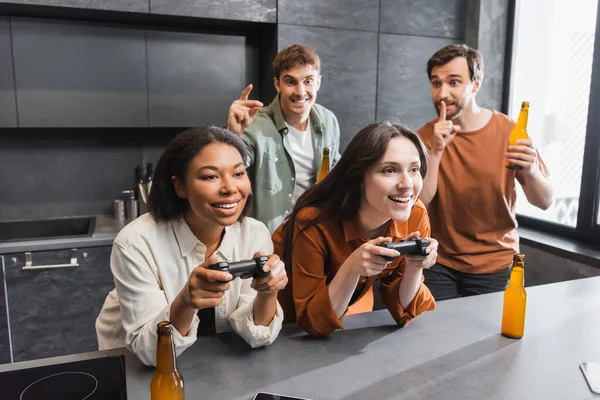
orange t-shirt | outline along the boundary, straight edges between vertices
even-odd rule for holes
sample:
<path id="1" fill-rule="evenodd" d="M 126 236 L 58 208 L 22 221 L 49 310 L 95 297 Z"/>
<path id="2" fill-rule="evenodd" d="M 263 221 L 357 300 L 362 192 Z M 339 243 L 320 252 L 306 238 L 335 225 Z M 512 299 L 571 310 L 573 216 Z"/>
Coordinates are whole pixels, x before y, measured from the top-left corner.
<path id="1" fill-rule="evenodd" d="M 287 266 L 290 281 L 285 289 L 279 292 L 279 300 L 284 311 L 284 319 L 290 321 L 290 316 L 295 314 L 298 325 L 312 335 L 319 336 L 327 335 L 336 329 L 343 329 L 342 323 L 333 310 L 329 299 L 328 286 L 344 261 L 359 247 L 368 240 L 364 237 L 357 220 L 347 221 L 326 220 L 301 232 L 307 221 L 313 219 L 317 212 L 315 208 L 309 207 L 300 211 L 296 218 L 294 229 L 294 242 L 291 268 Z M 405 257 L 398 257 L 379 275 L 361 278 L 357 286 L 359 293 L 355 293 L 357 298 L 344 314 L 373 311 L 372 285 L 376 280 L 380 280 L 379 292 L 384 304 L 399 325 L 404 326 L 422 312 L 435 309 L 435 301 L 426 286 L 422 283 L 412 302 L 405 309 L 401 306 L 399 295 L 399 287 L 405 264 Z M 402 223 L 391 221 L 386 235 L 397 241 L 415 231 L 419 231 L 422 237 L 430 237 L 430 228 L 427 213 L 422 202 L 418 201 L 413 208 L 409 219 Z M 275 253 L 283 259 L 282 225 L 273 234 Z"/>
<path id="2" fill-rule="evenodd" d="M 519 252 L 519 240 L 516 229 L 517 225 L 515 209 L 516 195 L 515 181 L 516 171 L 505 168 L 506 154 L 510 132 L 516 124 L 502 113 L 492 110 L 492 117 L 484 127 L 476 131 L 458 133 L 450 144 L 446 146 L 440 164 L 436 194 L 427 208 L 430 217 L 432 234 L 439 242 L 437 262 L 458 271 L 469 273 L 493 273 L 510 266 L 514 254 Z M 435 119 L 423 126 L 418 132 L 427 147 L 431 149 Z M 540 171 L 548 177 L 547 169 L 538 153 Z"/>

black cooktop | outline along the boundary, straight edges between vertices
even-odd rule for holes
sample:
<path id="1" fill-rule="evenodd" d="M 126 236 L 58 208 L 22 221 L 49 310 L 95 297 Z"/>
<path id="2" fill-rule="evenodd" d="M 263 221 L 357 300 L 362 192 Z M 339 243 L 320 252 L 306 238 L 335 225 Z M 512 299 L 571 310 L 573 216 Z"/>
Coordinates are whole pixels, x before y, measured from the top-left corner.
<path id="1" fill-rule="evenodd" d="M 44 400 L 48 399 L 79 400 L 127 400 L 126 384 L 125 359 L 122 355 L 38 367 L 4 372 L 0 373 L 0 388 L 2 388 L 0 397 L 4 400 Z"/>

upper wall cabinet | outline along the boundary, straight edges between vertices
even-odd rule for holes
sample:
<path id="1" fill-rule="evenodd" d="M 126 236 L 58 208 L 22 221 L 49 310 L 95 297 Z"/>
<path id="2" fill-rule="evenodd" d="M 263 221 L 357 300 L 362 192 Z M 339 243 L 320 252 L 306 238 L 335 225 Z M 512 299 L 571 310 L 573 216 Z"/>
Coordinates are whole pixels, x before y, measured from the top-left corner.
<path id="1" fill-rule="evenodd" d="M 117 28 L 109 25 L 93 24 L 12 18 L 12 31 L 15 75 L 19 121 L 20 127 L 144 127 L 148 125 L 145 41 L 144 30 Z"/>
<path id="2" fill-rule="evenodd" d="M 0 0 L 0 3 L 5 3 L 31 5 L 36 5 L 62 7 L 66 7 L 86 9 L 108 10 L 115 11 L 148 12 L 149 10 L 149 0 L 7 0 Z"/>
<path id="3" fill-rule="evenodd" d="M 11 51 L 10 28 L 9 22 L 7 18 L 0 18 L 0 127 L 17 127 L 17 121 L 16 102 L 15 98 L 13 69 Z"/>
<path id="4" fill-rule="evenodd" d="M 277 23 L 277 0 L 150 0 L 150 9 L 152 14 L 161 14 L 208 18 L 221 19 L 256 22 Z"/>
<path id="5" fill-rule="evenodd" d="M 253 62 L 252 49 L 246 47 L 246 38 L 242 36 L 216 35 L 155 31 L 149 31 L 147 35 L 148 57 L 148 74 L 150 126 L 161 127 L 183 127 L 204 124 L 226 125 L 228 108 L 233 101 L 239 97 L 242 89 L 249 83 L 258 83 L 258 78 L 252 78 L 250 72 L 256 70 L 250 66 Z"/>

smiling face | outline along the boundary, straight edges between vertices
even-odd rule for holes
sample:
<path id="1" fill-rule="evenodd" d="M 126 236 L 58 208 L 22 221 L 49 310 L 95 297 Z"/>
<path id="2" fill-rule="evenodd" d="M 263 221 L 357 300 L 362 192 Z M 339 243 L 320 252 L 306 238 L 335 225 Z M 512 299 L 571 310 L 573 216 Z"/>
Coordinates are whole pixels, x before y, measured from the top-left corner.
<path id="1" fill-rule="evenodd" d="M 241 155 L 235 147 L 221 142 L 216 142 L 207 145 L 194 157 L 187 168 L 184 182 L 179 181 L 176 177 L 171 177 L 177 194 L 181 198 L 187 199 L 189 205 L 186 214 L 186 219 L 202 224 L 207 227 L 218 225 L 224 227 L 234 224 L 239 218 L 244 208 L 251 189 L 250 181 L 247 175 Z"/>
<path id="2" fill-rule="evenodd" d="M 304 64 L 281 72 L 280 76 L 274 79 L 275 88 L 280 94 L 280 103 L 282 111 L 287 122 L 291 125 L 306 121 L 309 117 L 310 111 L 316 100 L 318 90 L 320 89 L 321 77 L 319 72 L 312 64 Z"/>
<path id="3" fill-rule="evenodd" d="M 420 170 L 421 164 L 419 153 L 413 142 L 403 136 L 398 136 L 391 139 L 383 158 L 364 174 L 364 189 L 360 213 L 370 219 L 374 226 L 379 226 L 391 219 L 398 222 L 408 221 L 412 208 L 422 189 L 423 181 Z"/>
<path id="4" fill-rule="evenodd" d="M 479 88 L 481 81 L 473 82 L 470 77 L 470 71 L 465 57 L 456 57 L 444 65 L 433 67 L 430 81 L 431 85 L 432 101 L 439 116 L 440 112 L 440 103 L 443 99 L 447 108 L 447 119 L 450 120 L 460 117 L 475 95 Z"/>

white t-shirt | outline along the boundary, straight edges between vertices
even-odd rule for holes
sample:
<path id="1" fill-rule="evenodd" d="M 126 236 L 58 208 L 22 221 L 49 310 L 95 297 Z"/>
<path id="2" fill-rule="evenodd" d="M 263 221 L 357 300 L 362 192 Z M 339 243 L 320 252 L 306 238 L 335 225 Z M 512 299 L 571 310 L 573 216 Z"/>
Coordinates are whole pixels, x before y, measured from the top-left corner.
<path id="1" fill-rule="evenodd" d="M 127 225 L 116 237 L 111 256 L 111 267 L 117 289 L 110 292 L 96 321 L 96 329 L 100 350 L 125 346 L 137 356 L 145 365 L 155 365 L 157 338 L 157 323 L 170 319 L 170 305 L 186 283 L 193 269 L 204 262 L 206 247 L 194 235 L 184 219 L 159 224 L 147 213 Z M 217 334 L 233 328 L 252 348 L 270 344 L 275 340 L 282 326 L 283 312 L 278 303 L 276 314 L 269 326 L 254 325 L 253 304 L 257 292 L 250 287 L 251 279 L 237 278 L 230 282 L 230 289 L 226 291 L 222 302 L 215 310 L 215 325 Z M 262 251 L 270 255 L 273 251 L 271 236 L 265 225 L 256 220 L 247 217 L 226 228 L 221 244 L 215 253 L 219 261 L 237 261 L 251 259 L 255 252 Z M 189 333 L 185 337 L 174 329 L 175 350 L 178 356 L 196 341 L 199 318 L 195 315 Z"/>
<path id="2" fill-rule="evenodd" d="M 289 130 L 289 140 L 291 145 L 292 157 L 295 169 L 295 182 L 292 199 L 294 205 L 297 200 L 308 188 L 312 186 L 315 180 L 316 174 L 314 167 L 314 153 L 312 141 L 311 126 L 310 121 L 308 121 L 306 131 L 300 131 L 286 124 Z"/>

